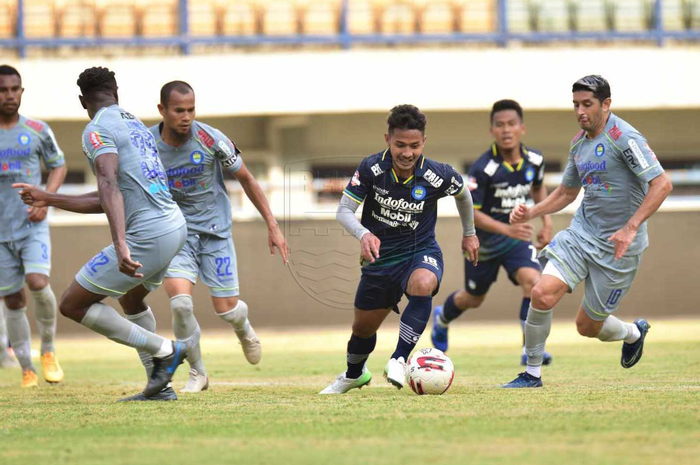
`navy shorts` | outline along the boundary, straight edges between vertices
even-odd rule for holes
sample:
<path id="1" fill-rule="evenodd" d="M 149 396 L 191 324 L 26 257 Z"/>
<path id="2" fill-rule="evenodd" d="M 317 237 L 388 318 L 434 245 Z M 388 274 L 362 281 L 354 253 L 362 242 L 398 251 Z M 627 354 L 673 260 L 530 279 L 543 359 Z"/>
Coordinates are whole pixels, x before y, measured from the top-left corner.
<path id="1" fill-rule="evenodd" d="M 355 297 L 355 307 L 361 310 L 371 310 L 391 308 L 398 313 L 398 304 L 406 290 L 409 278 L 414 271 L 421 268 L 429 270 L 435 274 L 438 281 L 438 285 L 433 295 L 438 293 L 444 269 L 442 253 L 439 247 L 436 243 L 434 246 L 428 247 L 415 252 L 412 257 L 395 264 L 382 266 L 363 266 L 361 279 Z"/>
<path id="2" fill-rule="evenodd" d="M 531 243 L 520 241 L 518 244 L 506 253 L 491 260 L 478 262 L 478 266 L 474 266 L 468 259 L 465 259 L 465 288 L 469 294 L 476 296 L 481 296 L 486 294 L 491 286 L 497 279 L 499 269 L 502 265 L 507 272 L 509 278 L 515 285 L 519 285 L 515 277 L 517 270 L 524 267 L 537 269 L 541 272 L 542 268 L 537 257 L 537 250 Z"/>

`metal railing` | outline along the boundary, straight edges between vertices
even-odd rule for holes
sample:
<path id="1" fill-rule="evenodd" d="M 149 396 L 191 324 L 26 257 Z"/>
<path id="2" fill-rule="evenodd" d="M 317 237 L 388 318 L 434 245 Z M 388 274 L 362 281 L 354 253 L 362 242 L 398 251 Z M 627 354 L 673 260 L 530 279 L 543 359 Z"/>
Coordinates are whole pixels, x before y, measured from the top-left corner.
<path id="1" fill-rule="evenodd" d="M 14 49 L 20 57 L 25 57 L 30 46 L 49 49 L 64 46 L 82 48 L 95 48 L 115 46 L 140 47 L 157 46 L 178 47 L 182 54 L 190 54 L 194 46 L 205 45 L 230 45 L 234 46 L 323 44 L 347 49 L 359 44 L 382 44 L 387 45 L 433 43 L 484 43 L 504 47 L 513 42 L 534 43 L 596 41 L 644 41 L 663 46 L 668 39 L 679 40 L 700 41 L 700 19 L 686 22 L 686 27 L 670 30 L 664 27 L 664 0 L 649 0 L 645 3 L 650 7 L 647 26 L 636 31 L 621 31 L 608 28 L 597 31 L 584 31 L 571 28 L 567 30 L 551 31 L 531 30 L 524 32 L 514 32 L 509 19 L 509 3 L 515 0 L 493 0 L 494 24 L 489 26 L 490 32 L 465 32 L 455 28 L 451 32 L 439 33 L 413 32 L 409 33 L 353 33 L 348 26 L 349 5 L 353 0 L 340 0 L 336 33 L 330 34 L 303 34 L 269 35 L 260 33 L 237 35 L 193 35 L 190 28 L 190 0 L 176 0 L 177 30 L 171 35 L 154 37 L 139 35 L 124 37 L 92 36 L 88 37 L 29 37 L 25 34 L 27 17 L 24 0 L 17 0 L 14 29 L 14 37 L 0 39 L 0 47 Z M 685 0 L 680 4 L 690 8 L 686 13 L 692 17 L 700 16 L 700 7 L 695 0 Z M 518 2 L 528 8 L 538 4 L 537 0 Z M 536 14 L 545 5 L 540 1 L 539 6 L 526 14 Z M 614 8 L 616 2 L 608 1 L 606 5 L 611 4 Z M 567 7 L 573 5 L 572 0 L 566 3 Z M 561 19 L 570 23 L 570 17 Z M 605 23 L 610 18 L 601 18 Z"/>

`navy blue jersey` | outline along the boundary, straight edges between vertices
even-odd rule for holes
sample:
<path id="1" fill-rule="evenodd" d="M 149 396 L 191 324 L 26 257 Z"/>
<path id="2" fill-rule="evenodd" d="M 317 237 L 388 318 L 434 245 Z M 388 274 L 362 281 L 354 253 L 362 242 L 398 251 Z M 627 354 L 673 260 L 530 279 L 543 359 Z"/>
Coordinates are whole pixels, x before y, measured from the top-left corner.
<path id="1" fill-rule="evenodd" d="M 381 240 L 380 257 L 372 266 L 388 266 L 411 258 L 416 250 L 435 244 L 435 228 L 437 217 L 437 200 L 443 197 L 460 194 L 464 189 L 463 177 L 449 165 L 430 160 L 421 155 L 416 165 L 414 175 L 407 179 L 400 179 L 394 170 L 389 149 L 363 159 L 343 194 L 360 204 L 364 201 L 361 223 Z"/>
<path id="2" fill-rule="evenodd" d="M 517 166 L 512 166 L 503 159 L 494 143 L 491 148 L 479 157 L 470 169 L 468 184 L 473 199 L 474 207 L 498 221 L 508 224 L 510 213 L 517 204 L 526 202 L 533 185 L 538 187 L 542 184 L 544 176 L 544 160 L 541 154 L 521 145 L 521 152 L 523 156 Z M 479 259 L 483 261 L 490 260 L 506 253 L 521 241 L 503 235 L 491 233 L 477 228 L 477 233 L 480 243 Z"/>

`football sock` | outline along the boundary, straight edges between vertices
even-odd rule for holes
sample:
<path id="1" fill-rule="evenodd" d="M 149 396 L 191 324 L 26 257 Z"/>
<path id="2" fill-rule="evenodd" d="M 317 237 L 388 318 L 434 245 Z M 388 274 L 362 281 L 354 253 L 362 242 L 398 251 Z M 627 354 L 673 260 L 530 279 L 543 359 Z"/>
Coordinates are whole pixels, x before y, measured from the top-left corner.
<path id="1" fill-rule="evenodd" d="M 94 303 L 88 309 L 81 322 L 85 326 L 102 335 L 118 343 L 140 350 L 150 353 L 155 357 L 161 358 L 169 355 L 173 353 L 172 343 L 166 339 L 156 334 L 146 330 L 119 315 L 112 307 L 102 303 Z"/>
<path id="2" fill-rule="evenodd" d="M 529 307 L 531 302 L 531 298 L 523 298 L 521 304 L 520 313 L 519 318 L 523 336 L 523 353 L 525 353 L 525 326 L 527 318 Z"/>
<path id="3" fill-rule="evenodd" d="M 4 305 L 4 299 L 0 299 L 0 360 L 8 356 L 8 342 L 9 342 L 7 334 Z"/>
<path id="4" fill-rule="evenodd" d="M 6 317 L 9 340 L 12 345 L 15 355 L 23 371 L 29 369 L 36 371 L 32 363 L 31 356 L 31 336 L 29 323 L 26 314 L 26 306 L 17 310 L 7 309 L 7 317 Z"/>
<path id="5" fill-rule="evenodd" d="M 402 356 L 406 362 L 410 353 L 416 345 L 426 326 L 430 316 L 432 304 L 432 296 L 410 296 L 409 302 L 402 315 L 400 320 L 399 331 L 399 338 L 396 349 L 391 358 L 397 359 Z"/>
<path id="6" fill-rule="evenodd" d="M 454 292 L 448 296 L 443 305 L 443 310 L 441 315 L 438 321 L 438 325 L 445 327 L 453 320 L 460 316 L 463 312 L 456 305 L 454 299 L 456 292 Z"/>
<path id="7" fill-rule="evenodd" d="M 201 355 L 200 341 L 201 331 L 200 327 L 193 313 L 193 300 L 191 296 L 186 294 L 180 294 L 171 298 L 172 321 L 174 334 L 177 340 L 185 344 L 188 348 L 188 353 L 187 360 L 190 366 L 202 375 L 206 374 L 206 370 Z"/>
<path id="8" fill-rule="evenodd" d="M 37 325 L 41 339 L 41 353 L 42 355 L 48 352 L 55 352 L 54 341 L 56 330 L 56 321 L 57 305 L 55 296 L 49 284 L 48 285 L 42 289 L 37 291 L 31 291 L 35 304 L 35 314 Z"/>
<path id="9" fill-rule="evenodd" d="M 355 335 L 352 335 L 347 345 L 347 366 L 346 377 L 349 378 L 355 379 L 361 376 L 366 360 L 373 351 L 376 345 L 377 338 L 376 333 L 368 338 L 362 338 Z"/>
<path id="10" fill-rule="evenodd" d="M 632 323 L 626 323 L 611 315 L 606 318 L 606 319 L 597 337 L 600 340 L 605 342 L 618 341 L 623 340 L 628 343 L 633 343 L 637 341 L 641 335 L 637 326 Z"/>
<path id="11" fill-rule="evenodd" d="M 235 308 L 227 312 L 219 314 L 217 315 L 225 321 L 231 324 L 234 330 L 238 336 L 243 336 L 250 331 L 250 325 L 248 319 L 248 307 L 246 303 L 241 300 L 239 300 Z"/>
<path id="12" fill-rule="evenodd" d="M 126 318 L 133 323 L 144 329 L 153 333 L 156 331 L 156 320 L 149 306 L 145 311 L 134 315 L 126 315 Z M 142 350 L 137 350 L 139 357 L 146 371 L 147 376 L 149 379 L 153 368 L 153 356 L 149 353 Z"/>
<path id="13" fill-rule="evenodd" d="M 528 359 L 526 372 L 535 377 L 541 377 L 541 368 L 546 340 L 551 330 L 552 318 L 552 310 L 539 310 L 530 305 L 526 321 L 525 342 Z"/>

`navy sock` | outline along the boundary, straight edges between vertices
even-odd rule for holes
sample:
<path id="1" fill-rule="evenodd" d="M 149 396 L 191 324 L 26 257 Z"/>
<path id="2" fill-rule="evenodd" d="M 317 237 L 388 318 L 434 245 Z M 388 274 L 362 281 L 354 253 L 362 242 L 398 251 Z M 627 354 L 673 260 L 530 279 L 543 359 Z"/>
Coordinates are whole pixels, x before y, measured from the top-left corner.
<path id="1" fill-rule="evenodd" d="M 377 338 L 375 333 L 374 335 L 368 338 L 361 338 L 352 334 L 347 346 L 347 366 L 346 377 L 348 378 L 355 379 L 361 376 L 364 365 L 367 359 L 375 347 Z"/>
<path id="2" fill-rule="evenodd" d="M 461 315 L 464 312 L 458 308 L 455 303 L 454 298 L 456 291 L 448 296 L 443 305 L 443 311 L 441 317 L 442 323 L 447 324 Z"/>
<path id="3" fill-rule="evenodd" d="M 391 358 L 396 358 L 403 357 L 406 362 L 410 353 L 413 349 L 424 331 L 430 316 L 432 304 L 432 296 L 410 296 L 409 302 L 400 319 L 399 338 L 396 349 Z"/>
<path id="4" fill-rule="evenodd" d="M 519 318 L 520 318 L 521 327 L 523 332 L 523 346 L 525 343 L 525 322 L 526 322 L 530 304 L 531 302 L 531 298 L 523 298 L 521 305 L 520 314 Z"/>

